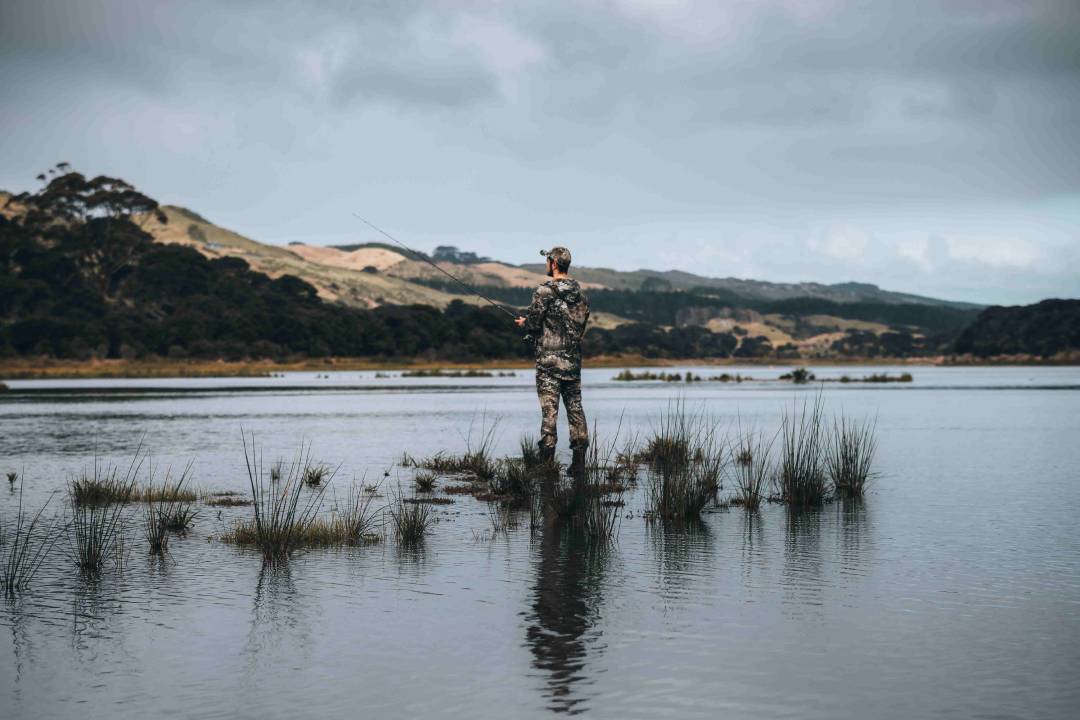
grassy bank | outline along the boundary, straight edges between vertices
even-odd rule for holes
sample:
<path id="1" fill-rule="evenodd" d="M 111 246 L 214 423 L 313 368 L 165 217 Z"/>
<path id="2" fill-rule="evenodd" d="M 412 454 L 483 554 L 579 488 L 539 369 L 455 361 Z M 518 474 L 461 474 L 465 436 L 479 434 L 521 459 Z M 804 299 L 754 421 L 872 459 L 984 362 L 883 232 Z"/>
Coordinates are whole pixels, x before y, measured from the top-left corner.
<path id="1" fill-rule="evenodd" d="M 234 361 L 216 360 L 95 360 L 83 361 L 30 358 L 0 359 L 0 380 L 38 379 L 236 377 L 267 377 L 281 372 L 383 371 L 390 370 L 462 372 L 472 369 L 495 370 L 529 370 L 532 362 L 514 360 L 459 363 L 420 360 L 406 361 L 378 361 L 362 358 L 328 358 L 278 362 L 267 360 Z M 887 365 L 923 366 L 1080 365 L 1080 352 L 1045 359 L 1034 356 L 1009 356 L 998 358 L 984 358 L 945 356 L 899 359 L 891 358 L 822 358 L 801 360 L 768 358 L 719 358 L 653 359 L 635 355 L 603 356 L 585 359 L 585 368 L 599 368 L 707 366 L 714 367 L 739 366 L 787 366 L 795 363 L 807 366 L 874 366 Z"/>

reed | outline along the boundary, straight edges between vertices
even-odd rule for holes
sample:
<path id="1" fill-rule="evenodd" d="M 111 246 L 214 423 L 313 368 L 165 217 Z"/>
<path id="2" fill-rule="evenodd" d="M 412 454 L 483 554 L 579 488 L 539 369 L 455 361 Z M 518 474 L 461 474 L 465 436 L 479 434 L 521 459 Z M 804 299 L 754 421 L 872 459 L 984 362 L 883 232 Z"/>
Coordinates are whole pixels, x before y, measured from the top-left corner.
<path id="1" fill-rule="evenodd" d="M 328 482 L 333 478 L 336 473 L 336 469 L 332 468 L 325 464 L 321 463 L 307 465 L 303 471 L 303 482 L 310 487 L 320 487 L 324 482 Z"/>
<path id="2" fill-rule="evenodd" d="M 800 409 L 793 404 L 790 413 L 786 408 L 781 421 L 780 435 L 781 443 L 779 459 L 773 482 L 777 498 L 795 508 L 818 506 L 824 502 L 827 492 L 825 457 L 827 449 L 827 438 L 825 433 L 822 397 L 820 391 L 812 403 L 803 402 Z"/>
<path id="3" fill-rule="evenodd" d="M 191 504 L 197 499 L 195 493 L 182 486 L 191 478 L 193 463 L 189 462 L 176 482 L 171 482 L 171 469 L 166 471 L 161 487 L 155 489 L 153 479 L 153 471 L 151 467 L 147 496 L 151 498 L 145 512 L 144 525 L 144 532 L 150 546 L 150 553 L 161 555 L 167 551 L 170 533 L 174 532 L 183 533 L 193 524 L 196 513 Z"/>
<path id="4" fill-rule="evenodd" d="M 410 465 L 430 470 L 442 475 L 464 475 L 485 482 L 492 481 L 497 471 L 497 465 L 492 456 L 492 451 L 499 423 L 496 418 L 489 426 L 486 415 L 482 415 L 478 429 L 475 416 L 470 423 L 466 439 L 466 452 L 460 456 L 442 452 L 423 460 L 418 461 L 405 452 L 401 464 L 405 466 Z"/>
<path id="5" fill-rule="evenodd" d="M 430 503 L 411 503 L 399 493 L 389 508 L 389 513 L 398 543 L 405 545 L 415 545 L 423 543 L 429 530 L 434 523 L 435 519 Z"/>
<path id="6" fill-rule="evenodd" d="M 751 430 L 744 432 L 740 420 L 735 441 L 731 445 L 731 462 L 727 465 L 735 492 L 735 496 L 732 502 L 749 510 L 757 510 L 766 495 L 769 480 L 773 473 L 771 455 L 776 436 L 770 438 L 763 433 Z"/>
<path id="7" fill-rule="evenodd" d="M 414 477 L 414 483 L 416 491 L 422 493 L 428 493 L 433 492 L 436 486 L 436 480 L 437 476 L 435 472 L 430 470 L 419 470 Z"/>
<path id="8" fill-rule="evenodd" d="M 521 459 L 526 469 L 530 470 L 538 467 L 541 463 L 541 458 L 537 441 L 534 435 L 523 435 L 519 441 L 521 453 Z"/>
<path id="9" fill-rule="evenodd" d="M 3 573 L 0 582 L 7 597 L 12 597 L 18 592 L 27 588 L 54 547 L 60 534 L 57 530 L 57 521 L 55 517 L 47 524 L 43 523 L 43 515 L 52 499 L 51 495 L 41 508 L 31 516 L 24 509 L 22 488 L 20 487 L 18 508 L 15 519 L 13 532 L 0 532 L 0 546 L 7 547 L 3 555 Z"/>
<path id="10" fill-rule="evenodd" d="M 115 466 L 103 466 L 95 459 L 92 476 L 88 476 L 85 470 L 81 477 L 69 482 L 68 493 L 73 515 L 71 523 L 72 533 L 72 557 L 81 574 L 95 576 L 101 573 L 107 560 L 112 557 L 117 570 L 121 569 L 124 555 L 124 505 L 135 492 L 136 479 L 143 462 L 142 453 L 137 451 L 123 476 Z M 87 499 L 88 488 L 91 493 L 92 500 Z"/>
<path id="11" fill-rule="evenodd" d="M 540 472 L 539 465 L 530 467 L 524 458 L 506 458 L 496 462 L 496 469 L 489 483 L 490 492 L 494 495 L 505 497 L 518 501 L 526 501 L 535 494 L 537 485 L 537 477 Z"/>
<path id="12" fill-rule="evenodd" d="M 249 438 L 242 433 L 243 447 L 254 513 L 251 523 L 238 525 L 223 540 L 257 547 L 267 562 L 284 562 L 294 550 L 302 546 L 305 534 L 314 522 L 320 509 L 326 485 L 320 485 L 302 501 L 304 479 L 312 466 L 309 447 L 303 444 L 299 446 L 291 463 L 282 469 L 282 478 L 278 483 L 268 482 L 263 470 L 262 459 L 253 434 Z"/>
<path id="13" fill-rule="evenodd" d="M 19 475 L 16 471 L 10 471 L 6 473 L 7 480 L 10 484 L 13 488 L 18 479 Z"/>
<path id="14" fill-rule="evenodd" d="M 648 515 L 670 521 L 696 519 L 709 502 L 716 499 L 725 465 L 724 443 L 717 439 L 711 421 L 701 412 L 687 412 L 682 402 L 675 402 L 661 417 L 652 437 L 646 444 L 645 449 L 638 457 L 648 462 L 647 483 Z"/>
<path id="15" fill-rule="evenodd" d="M 831 439 L 826 452 L 825 465 L 835 496 L 842 498 L 862 498 L 867 484 L 875 477 L 872 467 L 876 449 L 876 419 L 852 420 L 842 415 L 833 422 Z"/>

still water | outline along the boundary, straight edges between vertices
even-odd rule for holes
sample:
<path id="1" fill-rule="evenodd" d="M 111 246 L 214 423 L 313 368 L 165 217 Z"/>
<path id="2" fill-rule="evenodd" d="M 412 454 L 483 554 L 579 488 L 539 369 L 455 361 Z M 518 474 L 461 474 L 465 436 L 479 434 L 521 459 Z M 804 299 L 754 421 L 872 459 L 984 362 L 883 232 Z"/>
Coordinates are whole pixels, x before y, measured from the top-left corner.
<path id="1" fill-rule="evenodd" d="M 491 524 L 486 505 L 466 495 L 436 509 L 440 520 L 422 549 L 399 549 L 393 539 L 367 547 L 300 552 L 283 570 L 263 570 L 260 558 L 214 539 L 251 508 L 201 508 L 192 532 L 174 540 L 165 562 L 147 558 L 134 505 L 126 566 L 93 583 L 79 578 L 62 541 L 30 590 L 0 604 L 0 714 L 5 718 L 285 717 L 543 717 L 557 712 L 601 717 L 982 718 L 1066 718 L 1080 714 L 1080 368 L 914 368 L 910 385 L 824 385 L 827 412 L 878 417 L 878 477 L 863 504 L 792 516 L 779 506 L 709 512 L 697 529 L 664 528 L 641 518 L 642 488 L 627 493 L 616 544 L 604 551 L 589 550 L 567 534 L 521 527 L 493 540 L 477 538 Z M 25 503 L 35 508 L 94 458 L 125 463 L 140 442 L 160 467 L 195 461 L 195 485 L 206 490 L 247 490 L 240 431 L 253 432 L 268 456 L 287 456 L 304 440 L 318 458 L 341 468 L 334 483 L 344 493 L 354 479 L 408 488 L 412 473 L 395 465 L 405 450 L 414 456 L 463 449 L 470 429 L 498 418 L 497 452 L 511 455 L 522 432 L 537 432 L 537 406 L 530 376 L 423 380 L 354 372 L 253 379 L 13 382 L 0 399 L 0 471 L 23 470 Z M 755 378 L 745 383 L 616 383 L 611 370 L 586 370 L 584 404 L 601 435 L 644 433 L 674 398 L 707 412 L 723 429 L 735 422 L 775 431 L 783 408 L 818 391 L 772 381 L 783 369 L 723 368 Z M 17 509 L 18 492 L 0 486 L 0 522 L 8 529 Z M 818 377 L 859 376 L 892 368 L 817 368 Z M 66 513 L 62 494 L 50 506 Z"/>

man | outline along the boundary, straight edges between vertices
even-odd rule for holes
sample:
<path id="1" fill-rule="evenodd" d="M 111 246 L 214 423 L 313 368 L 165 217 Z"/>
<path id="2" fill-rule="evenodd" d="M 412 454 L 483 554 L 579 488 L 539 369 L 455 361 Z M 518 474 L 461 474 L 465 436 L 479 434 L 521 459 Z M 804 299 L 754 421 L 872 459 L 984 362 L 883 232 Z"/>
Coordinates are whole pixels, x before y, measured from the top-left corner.
<path id="1" fill-rule="evenodd" d="M 542 460 L 549 462 L 554 460 L 557 437 L 556 427 L 560 396 L 565 406 L 570 429 L 570 445 L 573 451 L 572 472 L 579 473 L 584 468 L 585 452 L 589 442 L 586 421 L 581 402 L 581 342 L 589 317 L 588 301 L 578 282 L 567 275 L 571 262 L 571 253 L 565 247 L 554 247 L 548 252 L 540 251 L 547 259 L 547 274 L 550 279 L 538 287 L 525 317 L 516 318 L 517 325 L 526 328 L 535 341 L 536 383 L 542 413 L 541 434 L 539 442 Z"/>

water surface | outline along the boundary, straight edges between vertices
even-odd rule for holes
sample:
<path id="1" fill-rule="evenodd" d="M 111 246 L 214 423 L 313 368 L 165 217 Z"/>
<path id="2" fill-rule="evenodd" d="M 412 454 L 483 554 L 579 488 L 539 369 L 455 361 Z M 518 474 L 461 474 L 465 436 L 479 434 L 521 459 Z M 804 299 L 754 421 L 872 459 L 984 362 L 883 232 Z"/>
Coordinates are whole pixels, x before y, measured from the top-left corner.
<path id="1" fill-rule="evenodd" d="M 793 515 L 774 505 L 752 515 L 736 509 L 708 513 L 697 528 L 664 528 L 641 518 L 642 491 L 628 493 L 616 545 L 600 552 L 557 530 L 530 532 L 527 518 L 504 538 L 477 540 L 490 523 L 486 505 L 466 496 L 437 510 L 441 520 L 422 549 L 400 549 L 391 539 L 375 546 L 298 553 L 286 569 L 264 570 L 258 556 L 218 543 L 214 537 L 251 509 L 202 509 L 191 534 L 173 540 L 167 561 L 150 560 L 134 527 L 126 567 L 93 583 L 80 579 L 61 545 L 31 590 L 0 606 L 0 701 L 5 717 L 300 717 L 326 715 L 537 717 L 566 712 L 608 717 L 795 717 L 800 718 L 1073 717 L 1080 706 L 1080 443 L 1080 368 L 815 368 L 818 377 L 911 371 L 916 381 L 902 385 L 825 384 L 823 394 L 829 412 L 878 416 L 879 478 L 862 505 L 830 504 L 818 512 Z M 0 398 L 0 470 L 25 468 L 25 503 L 35 508 L 94 458 L 125 463 L 140 441 L 161 467 L 195 461 L 195 484 L 210 490 L 247 490 L 240 430 L 254 433 L 268 458 L 288 455 L 304 440 L 319 459 L 342 467 L 334 483 L 343 494 L 354 479 L 408 487 L 412 474 L 396 465 L 404 450 L 415 456 L 463 448 L 471 431 L 499 417 L 496 452 L 512 454 L 521 432 L 535 432 L 538 421 L 532 378 L 378 378 L 368 371 L 246 379 L 17 381 Z M 818 391 L 769 381 L 787 368 L 693 368 L 699 375 L 740 372 L 755 379 L 747 383 L 615 383 L 612 370 L 586 370 L 584 401 L 601 435 L 643 433 L 673 398 L 709 413 L 722 429 L 737 421 L 773 431 L 784 408 Z M 0 487 L 0 521 L 10 526 L 19 494 Z"/>

